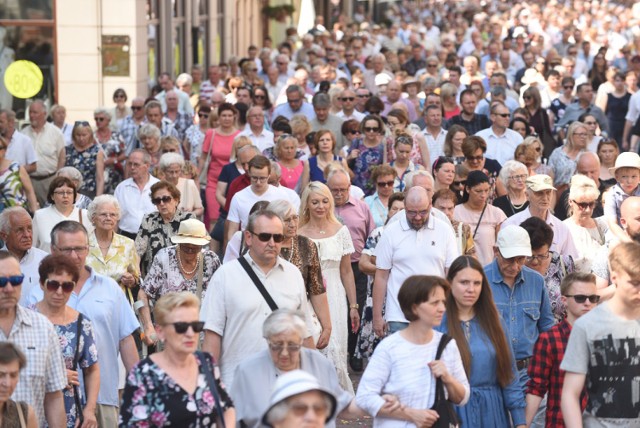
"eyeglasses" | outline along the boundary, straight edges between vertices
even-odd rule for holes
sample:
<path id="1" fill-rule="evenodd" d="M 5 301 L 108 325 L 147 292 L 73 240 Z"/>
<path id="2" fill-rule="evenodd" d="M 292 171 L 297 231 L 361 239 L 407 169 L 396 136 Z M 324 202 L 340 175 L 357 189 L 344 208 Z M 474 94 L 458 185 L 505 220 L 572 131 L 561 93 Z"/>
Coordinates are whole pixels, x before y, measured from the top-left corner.
<path id="1" fill-rule="evenodd" d="M 267 181 L 269 177 L 250 176 L 250 180 L 252 181 L 259 182 L 265 182 Z"/>
<path id="2" fill-rule="evenodd" d="M 67 255 L 71 255 L 74 251 L 77 255 L 82 255 L 87 253 L 89 248 L 86 246 L 82 246 L 84 247 L 68 247 L 66 248 L 56 247 L 60 252 Z"/>
<path id="3" fill-rule="evenodd" d="M 427 210 L 418 211 L 412 210 L 407 210 L 405 211 L 408 217 L 415 217 L 419 215 L 422 217 L 426 217 L 428 215 L 429 211 Z"/>
<path id="4" fill-rule="evenodd" d="M 377 186 L 382 187 L 393 187 L 394 183 L 394 180 L 390 180 L 392 181 L 381 182 L 377 182 Z"/>
<path id="5" fill-rule="evenodd" d="M 342 96 L 341 101 L 349 101 L 351 102 L 355 100 L 355 97 L 343 97 Z"/>
<path id="6" fill-rule="evenodd" d="M 600 300 L 600 296 L 596 294 L 592 295 L 584 295 L 581 294 L 577 295 L 563 295 L 568 298 L 572 298 L 577 302 L 575 303 L 581 304 L 585 303 L 587 299 L 592 303 L 598 303 Z"/>
<path id="7" fill-rule="evenodd" d="M 198 113 L 198 116 L 201 118 L 208 118 L 209 116 L 209 114 L 205 113 Z"/>
<path id="8" fill-rule="evenodd" d="M 453 183 L 452 184 L 456 186 L 465 186 L 467 182 L 466 180 L 463 180 L 459 181 L 453 181 Z"/>
<path id="9" fill-rule="evenodd" d="M 544 253 L 546 254 L 534 255 L 527 257 L 527 261 L 530 262 L 540 262 L 544 260 L 546 260 L 550 257 L 550 253 L 548 252 Z"/>
<path id="10" fill-rule="evenodd" d="M 94 120 L 97 122 L 101 122 L 106 120 L 106 118 L 102 117 L 94 117 Z"/>
<path id="11" fill-rule="evenodd" d="M 194 321 L 192 322 L 180 322 L 168 323 L 164 325 L 172 325 L 174 328 L 176 333 L 181 334 L 185 334 L 190 326 L 194 333 L 199 333 L 203 331 L 205 323 L 202 321 Z"/>
<path id="12" fill-rule="evenodd" d="M 285 348 L 286 348 L 289 353 L 298 352 L 301 348 L 301 344 L 297 344 L 289 343 L 285 345 L 284 343 L 275 343 L 269 342 L 269 347 L 271 351 L 278 353 L 282 352 Z"/>
<path id="13" fill-rule="evenodd" d="M 513 264 L 524 265 L 525 261 L 526 261 L 527 257 L 523 256 L 518 256 L 509 258 L 505 258 L 500 251 L 500 256 L 505 263 L 509 264 Z"/>
<path id="14" fill-rule="evenodd" d="M 482 161 L 484 159 L 484 155 L 479 155 L 481 156 L 471 156 L 465 158 L 469 161 Z"/>
<path id="15" fill-rule="evenodd" d="M 365 132 L 379 132 L 380 128 L 378 127 L 365 127 L 363 128 Z"/>
<path id="16" fill-rule="evenodd" d="M 57 190 L 53 192 L 55 194 L 53 195 L 64 196 L 70 196 L 74 194 L 74 191 L 67 191 L 61 190 Z"/>
<path id="17" fill-rule="evenodd" d="M 509 113 L 493 113 L 497 116 L 499 116 L 503 118 L 507 118 L 511 116 L 510 115 Z"/>
<path id="18" fill-rule="evenodd" d="M 74 127 L 81 126 L 90 126 L 89 122 L 85 121 L 77 121 L 74 123 Z"/>
<path id="19" fill-rule="evenodd" d="M 527 95 L 528 96 L 523 96 L 524 101 L 525 100 L 529 100 L 533 98 L 532 97 Z"/>
<path id="20" fill-rule="evenodd" d="M 369 94 L 360 94 L 356 96 L 359 98 L 369 98 L 372 96 Z"/>
<path id="21" fill-rule="evenodd" d="M 99 213 L 96 215 L 100 218 L 117 218 L 118 216 L 118 214 L 116 213 Z"/>
<path id="22" fill-rule="evenodd" d="M 275 243 L 279 243 L 283 242 L 284 238 L 283 234 L 261 233 L 254 233 L 252 230 L 248 232 L 257 237 L 259 241 L 264 242 L 269 242 L 273 237 L 273 239 Z"/>
<path id="23" fill-rule="evenodd" d="M 341 188 L 330 188 L 331 193 L 337 195 L 350 192 L 349 191 L 349 188 L 339 189 Z"/>
<path id="24" fill-rule="evenodd" d="M 48 291 L 57 292 L 61 286 L 64 293 L 70 293 L 74 290 L 76 283 L 73 281 L 65 281 L 61 282 L 56 280 L 48 279 L 44 281 Z"/>
<path id="25" fill-rule="evenodd" d="M 4 288 L 9 282 L 13 287 L 18 286 L 22 284 L 25 276 L 22 274 L 20 275 L 16 275 L 5 277 L 0 277 L 0 288 Z"/>
<path id="26" fill-rule="evenodd" d="M 582 138 L 585 138 L 590 134 L 586 133 L 573 133 L 573 137 L 574 136 Z"/>
<path id="27" fill-rule="evenodd" d="M 131 108 L 130 106 L 131 110 L 136 111 L 143 109 L 143 106 L 131 106 Z"/>
<path id="28" fill-rule="evenodd" d="M 515 181 L 524 181 L 529 176 L 525 174 L 521 174 L 523 175 L 518 175 L 510 176 L 509 179 L 511 179 Z"/>
<path id="29" fill-rule="evenodd" d="M 437 67 L 437 64 L 427 64 L 428 69 L 429 68 L 433 68 Z"/>
<path id="30" fill-rule="evenodd" d="M 173 198 L 170 196 L 166 195 L 161 197 L 153 198 L 151 200 L 154 205 L 159 205 L 162 203 L 166 203 L 170 202 Z"/>
<path id="31" fill-rule="evenodd" d="M 571 200 L 571 202 L 572 202 L 578 206 L 581 210 L 593 209 L 595 207 L 596 203 L 595 201 L 587 202 L 576 202 L 575 200 Z"/>

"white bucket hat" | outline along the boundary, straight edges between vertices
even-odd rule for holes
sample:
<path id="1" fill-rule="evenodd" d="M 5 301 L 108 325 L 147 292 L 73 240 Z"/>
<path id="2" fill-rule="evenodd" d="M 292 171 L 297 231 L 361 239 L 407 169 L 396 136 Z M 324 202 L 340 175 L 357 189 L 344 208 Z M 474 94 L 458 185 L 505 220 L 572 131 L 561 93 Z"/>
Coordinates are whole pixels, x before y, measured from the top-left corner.
<path id="1" fill-rule="evenodd" d="M 189 244 L 203 246 L 209 244 L 211 238 L 207 232 L 205 225 L 197 219 L 189 219 L 181 221 L 178 233 L 170 238 L 174 244 Z"/>
<path id="2" fill-rule="evenodd" d="M 631 152 L 624 152 L 620 154 L 616 159 L 614 167 L 609 168 L 610 173 L 614 175 L 618 168 L 635 168 L 640 169 L 640 157 L 637 153 Z"/>

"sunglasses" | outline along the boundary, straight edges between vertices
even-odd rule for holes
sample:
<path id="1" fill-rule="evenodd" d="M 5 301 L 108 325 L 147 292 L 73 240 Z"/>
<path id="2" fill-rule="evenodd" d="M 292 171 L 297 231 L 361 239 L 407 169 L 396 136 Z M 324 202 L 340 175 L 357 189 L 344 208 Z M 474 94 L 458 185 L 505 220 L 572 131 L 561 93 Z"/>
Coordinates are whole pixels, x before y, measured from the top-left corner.
<path id="1" fill-rule="evenodd" d="M 341 101 L 349 101 L 351 102 L 355 100 L 355 97 L 343 97 L 342 96 Z"/>
<path id="2" fill-rule="evenodd" d="M 106 120 L 106 118 L 102 117 L 96 117 L 93 119 L 97 122 L 101 122 Z"/>
<path id="3" fill-rule="evenodd" d="M 497 116 L 499 116 L 503 118 L 507 118 L 511 116 L 510 115 L 509 113 L 493 113 Z"/>
<path id="4" fill-rule="evenodd" d="M 264 242 L 269 242 L 273 237 L 273 239 L 275 243 L 279 243 L 283 242 L 284 238 L 284 234 L 259 233 L 254 233 L 253 231 L 249 231 L 251 234 L 257 237 L 259 241 Z"/>
<path id="5" fill-rule="evenodd" d="M 378 127 L 365 127 L 363 128 L 365 132 L 379 132 L 380 128 Z"/>
<path id="6" fill-rule="evenodd" d="M 266 98 L 265 95 L 254 95 L 254 98 L 257 99 L 264 99 Z"/>
<path id="7" fill-rule="evenodd" d="M 377 186 L 382 187 L 393 187 L 394 183 L 394 182 L 392 179 L 391 181 L 381 182 L 377 182 Z"/>
<path id="8" fill-rule="evenodd" d="M 463 181 L 453 181 L 453 183 L 452 184 L 456 186 L 465 186 L 467 182 L 466 180 L 461 180 Z"/>
<path id="9" fill-rule="evenodd" d="M 181 322 L 169 323 L 165 325 L 172 325 L 174 328 L 176 333 L 181 334 L 185 334 L 190 326 L 194 333 L 199 333 L 203 331 L 205 322 L 201 321 L 194 321 L 192 322 Z"/>
<path id="10" fill-rule="evenodd" d="M 465 158 L 469 161 L 480 161 L 484 159 L 484 155 L 480 155 L 482 156 L 471 156 Z"/>
<path id="11" fill-rule="evenodd" d="M 143 109 L 143 106 L 131 106 L 131 108 L 130 106 L 131 110 L 136 111 Z"/>
<path id="12" fill-rule="evenodd" d="M 589 202 L 577 202 L 574 200 L 572 200 L 573 203 L 577 205 L 580 209 L 584 210 L 588 209 L 592 209 L 595 207 L 596 203 L 595 201 Z"/>
<path id="13" fill-rule="evenodd" d="M 16 275 L 5 277 L 0 277 L 0 288 L 4 288 L 7 284 L 7 283 L 11 283 L 12 286 L 18 286 L 22 284 L 25 276 L 23 274 L 21 275 Z"/>
<path id="14" fill-rule="evenodd" d="M 74 289 L 76 285 L 74 281 L 65 281 L 61 282 L 56 280 L 48 279 L 44 281 L 48 291 L 53 292 L 57 292 L 61 286 L 64 293 L 71 293 Z"/>
<path id="15" fill-rule="evenodd" d="M 81 126 L 90 126 L 89 122 L 85 121 L 77 121 L 74 123 L 74 127 Z"/>
<path id="16" fill-rule="evenodd" d="M 525 100 L 529 100 L 533 98 L 530 96 L 523 96 L 524 101 Z"/>
<path id="17" fill-rule="evenodd" d="M 564 86 L 562 87 L 566 90 L 573 90 L 574 87 L 572 86 Z"/>
<path id="18" fill-rule="evenodd" d="M 166 203 L 170 202 L 173 198 L 170 196 L 165 196 L 161 197 L 153 198 L 151 200 L 154 205 L 158 205 L 161 203 Z"/>
<path id="19" fill-rule="evenodd" d="M 198 113 L 198 116 L 202 118 L 208 118 L 209 116 L 209 114 L 205 113 Z"/>
<path id="20" fill-rule="evenodd" d="M 574 299 L 576 303 L 580 304 L 585 303 L 587 299 L 592 303 L 598 303 L 600 300 L 600 296 L 596 294 L 592 295 L 584 295 L 578 294 L 580 295 L 565 295 L 565 297 Z"/>
<path id="21" fill-rule="evenodd" d="M 360 133 L 360 131 L 358 130 L 349 130 L 348 133 L 352 135 L 355 135 Z"/>

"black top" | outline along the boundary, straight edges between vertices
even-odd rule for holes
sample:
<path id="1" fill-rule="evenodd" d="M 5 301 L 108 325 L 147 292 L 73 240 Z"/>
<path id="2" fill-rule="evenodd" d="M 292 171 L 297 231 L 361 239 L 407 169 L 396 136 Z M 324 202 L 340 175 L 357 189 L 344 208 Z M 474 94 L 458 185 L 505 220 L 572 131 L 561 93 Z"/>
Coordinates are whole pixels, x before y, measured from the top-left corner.
<path id="1" fill-rule="evenodd" d="M 493 202 L 493 205 L 499 208 L 504 212 L 507 217 L 510 217 L 515 214 L 525 210 L 529 205 L 529 201 L 526 201 L 521 207 L 517 208 L 510 202 L 508 195 L 504 195 L 495 199 Z"/>

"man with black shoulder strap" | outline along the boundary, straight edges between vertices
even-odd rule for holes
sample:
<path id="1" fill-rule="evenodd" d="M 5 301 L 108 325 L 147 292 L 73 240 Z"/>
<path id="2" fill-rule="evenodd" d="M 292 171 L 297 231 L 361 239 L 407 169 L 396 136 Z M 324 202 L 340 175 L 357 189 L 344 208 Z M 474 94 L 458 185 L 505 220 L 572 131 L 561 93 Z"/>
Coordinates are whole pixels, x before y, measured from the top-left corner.
<path id="1" fill-rule="evenodd" d="M 211 353 L 220 366 L 222 379 L 225 384 L 232 385 L 236 366 L 245 358 L 267 348 L 267 342 L 261 337 L 262 325 L 271 312 L 278 308 L 297 310 L 307 313 L 307 300 L 303 277 L 296 266 L 279 257 L 281 244 L 284 238 L 282 221 L 273 211 L 261 210 L 250 215 L 244 235 L 248 253 L 236 260 L 226 263 L 217 270 L 210 282 L 202 307 L 201 316 L 205 324 L 205 337 L 202 350 Z M 304 346 L 313 347 L 312 337 L 308 335 L 303 341 Z"/>

